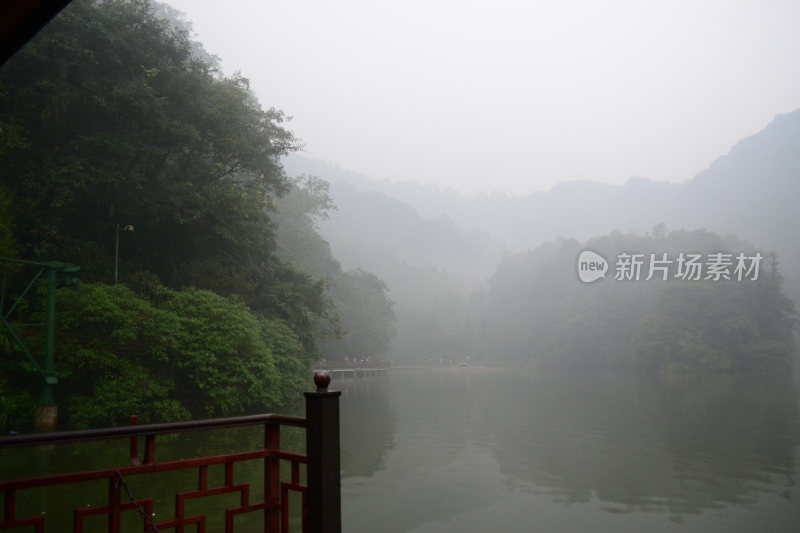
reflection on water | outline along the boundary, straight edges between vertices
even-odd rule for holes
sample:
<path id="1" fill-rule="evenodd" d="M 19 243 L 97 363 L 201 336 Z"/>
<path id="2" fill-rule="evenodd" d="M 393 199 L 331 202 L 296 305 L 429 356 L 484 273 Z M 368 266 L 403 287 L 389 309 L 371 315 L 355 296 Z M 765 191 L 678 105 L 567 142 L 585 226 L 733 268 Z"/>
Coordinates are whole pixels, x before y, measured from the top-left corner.
<path id="1" fill-rule="evenodd" d="M 794 486 L 800 442 L 797 411 L 798 393 L 792 378 L 785 376 L 675 378 L 671 379 L 609 376 L 547 376 L 505 371 L 481 371 L 475 369 L 393 370 L 389 377 L 334 383 L 342 391 L 343 507 L 345 530 L 354 532 L 395 531 L 665 531 L 677 529 L 699 531 L 800 531 L 800 503 Z"/>
<path id="2" fill-rule="evenodd" d="M 354 476 L 367 476 L 381 467 L 385 451 L 393 447 L 395 428 L 394 417 L 384 385 L 385 380 L 377 378 L 359 378 L 342 380 L 336 384 L 336 390 L 342 390 L 345 408 L 340 410 L 340 431 L 342 436 L 346 435 L 348 445 L 341 448 L 342 473 L 343 477 Z"/>

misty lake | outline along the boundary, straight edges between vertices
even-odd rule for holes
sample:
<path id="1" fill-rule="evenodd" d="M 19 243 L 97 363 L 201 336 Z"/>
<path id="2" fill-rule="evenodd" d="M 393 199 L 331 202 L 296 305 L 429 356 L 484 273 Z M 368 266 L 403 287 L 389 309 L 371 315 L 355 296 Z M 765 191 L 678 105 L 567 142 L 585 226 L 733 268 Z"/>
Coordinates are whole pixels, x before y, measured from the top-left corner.
<path id="1" fill-rule="evenodd" d="M 399 532 L 659 531 L 794 532 L 800 528 L 800 505 L 795 488 L 800 450 L 797 379 L 789 376 L 666 378 L 626 376 L 545 376 L 526 371 L 463 369 L 406 370 L 395 368 L 384 378 L 337 379 L 331 386 L 342 391 L 342 490 L 344 531 L 352 533 Z"/>
<path id="2" fill-rule="evenodd" d="M 549 532 L 650 532 L 685 531 L 708 532 L 797 532 L 800 528 L 800 505 L 794 481 L 800 476 L 800 436 L 798 378 L 790 375 L 760 375 L 737 378 L 714 376 L 669 378 L 601 375 L 568 376 L 472 367 L 432 369 L 393 368 L 383 377 L 335 379 L 330 388 L 341 390 L 341 446 L 343 531 L 348 533 Z M 113 446 L 102 442 L 5 451 L 0 454 L 0 477 L 14 478 L 127 463 L 128 446 L 124 440 Z M 18 511 L 26 517 L 45 509 L 56 532 L 69 528 L 73 509 L 107 501 L 106 483 L 84 483 L 74 491 L 26 490 L 18 499 Z M 216 432 L 187 433 L 159 440 L 158 460 L 253 449 L 263 442 L 262 427 Z M 128 480 L 134 495 L 155 497 L 157 520 L 172 517 L 175 491 L 196 488 L 196 473 L 192 468 L 163 478 L 133 477 Z M 253 482 L 254 497 L 261 497 L 262 462 L 236 464 L 236 482 Z M 233 493 L 192 502 L 191 513 L 237 506 Z M 282 448 L 303 452 L 304 432 L 295 428 L 282 429 Z M 259 513 L 244 515 L 237 528 L 259 527 Z M 136 513 L 125 513 L 126 529 L 142 530 Z M 222 513 L 211 513 L 208 531 L 222 530 Z M 222 469 L 209 469 L 211 486 L 222 482 Z M 86 531 L 107 530 L 101 516 Z M 298 531 L 296 515 L 291 530 Z M 302 415 L 302 403 L 293 412 Z"/>

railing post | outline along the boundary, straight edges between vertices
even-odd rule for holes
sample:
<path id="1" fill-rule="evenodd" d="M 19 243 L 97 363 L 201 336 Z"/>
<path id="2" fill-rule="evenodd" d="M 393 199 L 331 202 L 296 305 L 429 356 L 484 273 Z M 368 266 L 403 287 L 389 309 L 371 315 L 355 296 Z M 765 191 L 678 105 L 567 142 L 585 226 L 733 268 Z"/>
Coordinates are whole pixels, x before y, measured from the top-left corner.
<path id="1" fill-rule="evenodd" d="M 340 441 L 339 422 L 339 403 L 340 391 L 327 391 L 331 376 L 326 372 L 317 372 L 313 378 L 318 390 L 314 392 L 305 392 L 307 425 L 306 436 L 308 503 L 308 533 L 341 533 Z"/>
<path id="2" fill-rule="evenodd" d="M 265 458 L 265 501 L 276 505 L 265 509 L 265 532 L 270 533 L 279 533 L 281 511 L 277 504 L 281 501 L 280 472 L 280 463 L 279 458 L 273 456 Z M 280 447 L 280 425 L 267 423 L 265 426 L 265 448 L 271 450 L 278 451 Z"/>

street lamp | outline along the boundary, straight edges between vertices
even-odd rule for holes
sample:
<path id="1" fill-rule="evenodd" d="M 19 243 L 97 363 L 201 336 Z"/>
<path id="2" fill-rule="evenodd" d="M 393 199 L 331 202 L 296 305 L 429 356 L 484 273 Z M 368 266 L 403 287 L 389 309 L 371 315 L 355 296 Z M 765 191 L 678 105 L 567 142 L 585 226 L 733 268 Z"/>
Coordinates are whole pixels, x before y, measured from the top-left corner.
<path id="1" fill-rule="evenodd" d="M 114 284 L 118 283 L 118 268 L 119 246 L 119 236 L 120 230 L 125 231 L 134 232 L 134 226 L 129 224 L 122 227 L 117 222 L 116 227 L 115 252 L 114 273 Z"/>

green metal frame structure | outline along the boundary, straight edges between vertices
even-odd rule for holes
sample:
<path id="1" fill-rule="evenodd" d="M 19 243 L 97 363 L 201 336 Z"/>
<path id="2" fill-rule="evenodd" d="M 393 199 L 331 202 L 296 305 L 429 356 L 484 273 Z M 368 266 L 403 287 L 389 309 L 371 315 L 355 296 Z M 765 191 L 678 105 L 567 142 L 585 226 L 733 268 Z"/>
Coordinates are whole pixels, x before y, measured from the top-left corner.
<path id="1" fill-rule="evenodd" d="M 2 282 L 0 286 L 0 322 L 16 345 L 20 348 L 44 379 L 45 386 L 41 400 L 41 405 L 49 405 L 53 403 L 52 393 L 49 387 L 58 383 L 54 360 L 55 332 L 55 305 L 56 273 L 73 273 L 79 271 L 79 267 L 71 264 L 56 261 L 44 262 L 38 262 L 0 256 L 0 264 L 2 264 Z M 46 337 L 44 360 L 44 367 L 42 367 L 16 332 L 9 319 L 12 314 L 35 284 L 46 272 L 47 276 L 47 292 L 46 315 L 44 324 L 27 324 L 31 325 L 45 325 Z M 35 274 L 24 290 L 15 300 L 6 312 L 5 307 L 7 272 L 6 263 L 29 265 L 39 267 Z"/>

